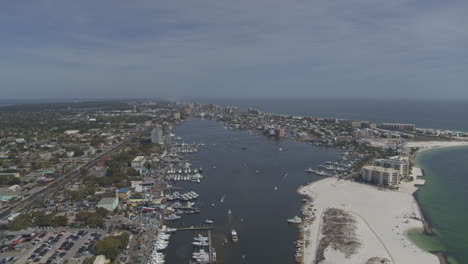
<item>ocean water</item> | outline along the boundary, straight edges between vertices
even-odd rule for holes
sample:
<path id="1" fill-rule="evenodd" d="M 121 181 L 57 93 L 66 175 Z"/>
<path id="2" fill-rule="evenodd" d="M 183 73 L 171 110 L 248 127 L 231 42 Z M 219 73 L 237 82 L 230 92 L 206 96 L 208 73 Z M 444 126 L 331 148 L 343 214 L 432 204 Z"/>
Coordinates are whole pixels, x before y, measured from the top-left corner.
<path id="1" fill-rule="evenodd" d="M 417 165 L 424 169 L 425 175 L 426 185 L 419 190 L 416 195 L 425 213 L 432 225 L 435 235 L 431 237 L 427 237 L 416 231 L 412 234 L 412 238 L 416 240 L 420 246 L 428 250 L 437 251 L 446 251 L 457 261 L 452 263 L 468 263 L 468 163 L 468 147 L 456 147 L 452 148 L 435 149 L 422 152 L 416 158 Z"/>
<path id="2" fill-rule="evenodd" d="M 276 264 L 293 263 L 295 250 L 293 243 L 298 238 L 298 228 L 287 223 L 287 219 L 299 214 L 303 197 L 296 192 L 297 188 L 305 183 L 317 181 L 321 177 L 303 172 L 307 168 L 322 164 L 326 161 L 338 159 L 340 153 L 330 148 L 321 148 L 287 139 L 277 140 L 260 135 L 251 135 L 245 130 L 233 130 L 225 129 L 222 124 L 214 121 L 194 119 L 183 123 L 175 129 L 176 135 L 182 137 L 185 143 L 200 142 L 209 145 L 199 152 L 187 156 L 194 167 L 204 167 L 202 183 L 181 183 L 176 185 L 183 187 L 185 191 L 193 190 L 200 194 L 198 205 L 201 209 L 200 215 L 188 215 L 169 225 L 187 227 L 201 225 L 206 218 L 214 221 L 213 238 L 218 257 L 218 263 L 230 263 L 234 264 L 249 263 L 253 264 L 262 263 Z M 179 231 L 172 237 L 166 255 L 166 263 L 188 263 L 194 249 L 190 242 L 197 233 Z M 229 234 L 232 229 L 238 230 L 239 242 L 235 244 L 231 243 Z M 227 245 L 223 245 L 225 237 L 230 241 Z M 227 214 L 229 210 L 233 211 L 231 215 Z"/>

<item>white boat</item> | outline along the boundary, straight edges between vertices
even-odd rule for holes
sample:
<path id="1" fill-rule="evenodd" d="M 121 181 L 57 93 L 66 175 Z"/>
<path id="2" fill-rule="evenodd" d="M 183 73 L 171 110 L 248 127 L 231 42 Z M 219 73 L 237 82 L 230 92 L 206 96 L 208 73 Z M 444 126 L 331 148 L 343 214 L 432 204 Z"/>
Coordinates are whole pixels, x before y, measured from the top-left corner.
<path id="1" fill-rule="evenodd" d="M 177 231 L 177 229 L 175 228 L 167 228 L 165 231 L 165 233 L 172 233 Z"/>
<path id="2" fill-rule="evenodd" d="M 232 212 L 229 208 L 228 213 L 230 216 L 232 213 Z"/>
<path id="3" fill-rule="evenodd" d="M 296 216 L 292 218 L 287 220 L 288 222 L 289 223 L 298 224 L 302 223 L 302 219 L 300 217 Z"/>
<path id="4" fill-rule="evenodd" d="M 305 172 L 310 173 L 314 173 L 315 171 L 311 168 L 307 169 L 306 168 Z"/>
<path id="5" fill-rule="evenodd" d="M 173 220 L 177 220 L 181 218 L 180 216 L 173 214 L 168 215 L 166 218 L 165 216 L 165 220 L 171 221 Z"/>
<path id="6" fill-rule="evenodd" d="M 215 222 L 209 219 L 206 219 L 204 222 L 208 224 L 212 224 Z"/>
<path id="7" fill-rule="evenodd" d="M 237 232 L 233 229 L 231 232 L 231 238 L 234 243 L 237 243 L 238 241 L 238 237 Z"/>
<path id="8" fill-rule="evenodd" d="M 202 241 L 196 241 L 192 243 L 194 246 L 200 246 L 202 247 L 209 246 L 208 242 Z"/>
<path id="9" fill-rule="evenodd" d="M 196 241 L 203 242 L 205 242 L 209 240 L 209 238 L 207 237 L 205 237 L 201 235 L 199 235 L 193 239 Z"/>

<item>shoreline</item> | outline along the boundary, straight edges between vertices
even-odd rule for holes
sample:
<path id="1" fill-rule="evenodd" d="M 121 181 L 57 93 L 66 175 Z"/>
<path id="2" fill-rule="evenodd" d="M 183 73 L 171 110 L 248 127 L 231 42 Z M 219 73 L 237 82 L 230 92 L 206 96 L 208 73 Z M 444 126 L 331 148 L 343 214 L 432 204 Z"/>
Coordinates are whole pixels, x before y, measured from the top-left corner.
<path id="1" fill-rule="evenodd" d="M 304 263 L 321 263 L 323 262 L 316 262 L 316 257 L 321 238 L 323 237 L 320 225 L 321 225 L 324 205 L 328 208 L 333 203 L 333 199 L 340 201 L 340 199 L 335 197 L 327 197 L 328 201 L 322 201 L 318 198 L 320 195 L 327 196 L 322 189 L 330 191 L 331 186 L 336 185 L 341 181 L 347 182 L 351 185 L 360 185 L 361 187 L 345 187 L 340 190 L 342 195 L 350 189 L 372 189 L 373 195 L 369 198 L 375 198 L 379 196 L 388 196 L 384 193 L 394 192 L 398 196 L 403 196 L 408 195 L 412 198 L 406 202 L 411 204 L 411 199 L 414 204 L 414 213 L 416 217 L 410 217 L 418 220 L 411 227 L 405 228 L 404 235 L 400 242 L 407 243 L 411 245 L 413 252 L 413 257 L 409 256 L 408 251 L 399 246 L 393 241 L 389 235 L 380 241 L 383 247 L 377 248 L 374 245 L 374 251 L 380 250 L 382 255 L 386 255 L 382 248 L 386 248 L 389 258 L 382 258 L 390 261 L 387 263 L 396 263 L 393 257 L 403 259 L 396 262 L 411 263 L 433 263 L 448 264 L 447 252 L 429 252 L 419 248 L 408 236 L 406 232 L 412 228 L 419 228 L 423 230 L 425 235 L 432 235 L 432 225 L 418 199 L 416 194 L 419 189 L 419 186 L 412 186 L 408 189 L 404 190 L 394 191 L 383 190 L 375 186 L 347 181 L 334 178 L 325 178 L 300 187 L 297 192 L 305 196 L 311 201 L 303 205 L 302 209 L 306 218 L 305 222 L 300 227 L 300 232 L 304 234 L 305 245 L 304 252 Z M 439 148 L 446 148 L 464 146 L 468 146 L 468 141 L 450 141 L 444 142 L 438 141 L 416 142 L 408 142 L 408 147 L 419 148 L 416 152 L 411 155 L 410 159 L 414 168 L 418 168 L 414 159 L 419 154 L 424 151 Z M 350 255 L 343 259 L 342 253 L 337 250 L 330 250 L 327 248 L 319 254 L 328 256 L 329 259 L 337 261 L 338 259 L 343 263 L 361 263 L 365 254 Z M 371 230 L 373 225 L 368 223 L 369 220 L 352 210 L 363 211 L 365 214 L 365 209 L 349 209 L 357 205 L 351 196 L 349 199 L 345 201 L 348 205 L 339 204 L 335 203 L 336 207 L 360 216 L 367 224 Z M 380 232 L 385 233 L 385 227 L 377 226 L 377 230 L 373 233 L 377 236 Z M 367 232 L 362 228 L 358 228 L 358 236 Z M 373 246 L 367 245 L 360 251 L 365 251 Z M 399 218 L 398 213 L 391 215 L 395 218 Z M 409 204 L 399 204 L 404 208 Z M 307 215 L 307 207 L 309 211 L 313 215 Z M 413 248 L 418 248 L 420 254 L 414 254 L 418 251 Z M 379 208 L 366 208 L 369 210 L 374 209 L 379 210 Z M 323 263 L 338 263 L 338 262 L 324 262 Z M 415 181 L 408 183 L 414 185 Z M 393 244 L 390 246 L 385 244 Z"/>

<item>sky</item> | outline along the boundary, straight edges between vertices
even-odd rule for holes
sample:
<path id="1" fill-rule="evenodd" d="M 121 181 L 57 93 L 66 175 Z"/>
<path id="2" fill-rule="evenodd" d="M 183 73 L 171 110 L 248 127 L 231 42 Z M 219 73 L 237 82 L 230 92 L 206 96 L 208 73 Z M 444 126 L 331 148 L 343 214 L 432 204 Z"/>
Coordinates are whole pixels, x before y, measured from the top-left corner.
<path id="1" fill-rule="evenodd" d="M 0 98 L 141 98 L 228 97 L 307 98 L 311 97 L 468 99 L 468 1 L 444 0 L 232 0 L 161 1 L 95 0 L 29 0 L 3 1 L 0 11 Z"/>

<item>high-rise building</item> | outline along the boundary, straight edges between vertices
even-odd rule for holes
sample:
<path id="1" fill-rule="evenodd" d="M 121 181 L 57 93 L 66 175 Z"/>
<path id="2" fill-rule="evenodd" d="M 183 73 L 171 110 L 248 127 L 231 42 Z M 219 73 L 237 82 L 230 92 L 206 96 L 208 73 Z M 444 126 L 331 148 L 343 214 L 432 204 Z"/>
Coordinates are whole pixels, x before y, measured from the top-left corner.
<path id="1" fill-rule="evenodd" d="M 400 175 L 398 171 L 394 169 L 390 168 L 386 168 L 378 166 L 364 166 L 361 171 L 361 175 L 364 181 L 376 184 L 380 186 L 394 186 L 398 185 L 400 177 Z"/>
<path id="2" fill-rule="evenodd" d="M 152 130 L 151 135 L 151 141 L 152 143 L 161 144 L 161 145 L 164 144 L 163 132 L 162 131 L 160 127 L 156 127 Z"/>
<path id="3" fill-rule="evenodd" d="M 410 172 L 409 171 L 409 161 L 405 158 L 392 158 L 390 159 L 378 159 L 374 160 L 373 165 L 375 166 L 379 166 L 381 167 L 394 169 L 398 171 L 401 177 L 408 177 Z"/>

